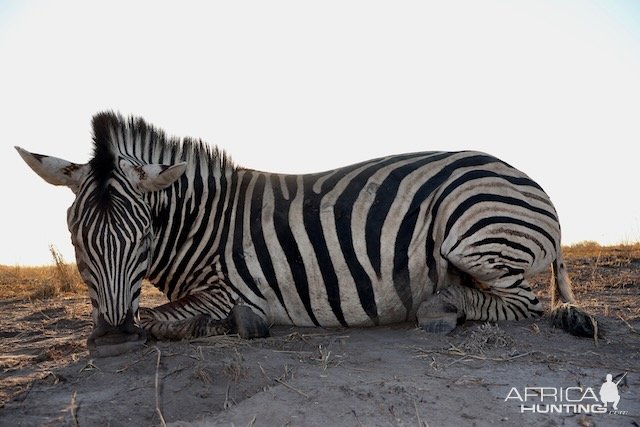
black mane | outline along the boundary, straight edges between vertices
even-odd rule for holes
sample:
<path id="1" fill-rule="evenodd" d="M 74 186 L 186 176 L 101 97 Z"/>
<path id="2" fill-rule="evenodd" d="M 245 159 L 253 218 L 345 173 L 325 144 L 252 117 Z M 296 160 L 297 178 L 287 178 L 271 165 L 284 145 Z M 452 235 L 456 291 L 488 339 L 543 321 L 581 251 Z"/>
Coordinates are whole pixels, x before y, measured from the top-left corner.
<path id="1" fill-rule="evenodd" d="M 93 134 L 93 156 L 89 163 L 92 176 L 97 187 L 98 204 L 107 204 L 110 199 L 110 190 L 109 183 L 121 157 L 137 164 L 159 163 L 170 164 L 186 161 L 189 169 L 199 162 L 202 167 L 207 167 L 209 171 L 235 169 L 236 167 L 230 157 L 222 150 L 215 146 L 211 146 L 200 140 L 185 138 L 167 137 L 164 131 L 146 123 L 142 118 L 132 116 L 127 119 L 120 114 L 110 111 L 105 111 L 95 115 L 92 120 Z"/>

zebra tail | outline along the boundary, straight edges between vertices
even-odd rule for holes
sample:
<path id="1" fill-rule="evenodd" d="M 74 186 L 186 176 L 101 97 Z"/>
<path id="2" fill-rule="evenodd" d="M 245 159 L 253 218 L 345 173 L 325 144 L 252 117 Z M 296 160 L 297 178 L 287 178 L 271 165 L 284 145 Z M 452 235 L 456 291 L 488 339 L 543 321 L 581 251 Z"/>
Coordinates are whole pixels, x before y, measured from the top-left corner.
<path id="1" fill-rule="evenodd" d="M 575 304 L 575 298 L 572 291 L 572 285 L 567 272 L 561 249 L 557 250 L 557 257 L 552 264 L 551 291 L 551 308 L 554 309 L 559 305 L 558 299 L 560 299 L 561 303 L 568 303 Z"/>
<path id="2" fill-rule="evenodd" d="M 597 344 L 597 339 L 603 337 L 603 332 L 598 323 L 597 319 L 577 306 L 575 298 L 572 291 L 572 286 L 566 269 L 561 250 L 558 250 L 556 259 L 552 264 L 551 293 L 551 305 L 552 325 L 568 332 L 573 335 L 583 337 L 593 337 Z"/>

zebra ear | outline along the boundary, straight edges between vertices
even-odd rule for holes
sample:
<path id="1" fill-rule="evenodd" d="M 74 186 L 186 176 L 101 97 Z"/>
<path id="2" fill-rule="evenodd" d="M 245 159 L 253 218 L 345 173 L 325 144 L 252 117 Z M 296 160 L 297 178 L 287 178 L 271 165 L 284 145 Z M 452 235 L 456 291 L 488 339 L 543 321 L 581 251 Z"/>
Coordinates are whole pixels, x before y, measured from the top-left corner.
<path id="1" fill-rule="evenodd" d="M 123 159 L 119 161 L 121 168 L 132 185 L 141 192 L 148 192 L 161 190 L 166 188 L 178 179 L 186 171 L 186 163 L 182 162 L 174 165 L 150 164 L 139 166 L 134 165 Z"/>
<path id="2" fill-rule="evenodd" d="M 77 164 L 55 157 L 31 153 L 17 146 L 15 148 L 26 163 L 42 178 L 47 182 L 53 185 L 61 185 L 68 186 L 75 194 L 86 173 L 88 166 L 85 164 Z"/>

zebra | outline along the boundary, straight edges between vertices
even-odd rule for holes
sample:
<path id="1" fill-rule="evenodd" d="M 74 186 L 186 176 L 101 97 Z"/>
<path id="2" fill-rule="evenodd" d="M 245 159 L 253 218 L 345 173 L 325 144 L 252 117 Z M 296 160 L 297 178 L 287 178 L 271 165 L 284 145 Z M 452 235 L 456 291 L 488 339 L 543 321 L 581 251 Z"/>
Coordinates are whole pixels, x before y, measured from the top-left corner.
<path id="1" fill-rule="evenodd" d="M 140 344 L 149 336 L 159 340 L 176 340 L 231 333 L 247 338 L 266 337 L 272 324 L 326 327 L 367 327 L 415 320 L 428 333 L 449 333 L 466 320 L 491 321 L 518 320 L 543 314 L 544 309 L 526 279 L 552 266 L 552 306 L 563 307 L 556 323 L 575 334 L 589 336 L 595 332 L 592 318 L 577 308 L 560 247 L 560 227 L 556 210 L 544 190 L 524 173 L 491 155 L 472 151 L 447 152 L 431 151 L 387 156 L 320 173 L 297 175 L 271 173 L 238 167 L 225 151 L 196 139 L 171 137 L 139 118 L 108 111 L 93 116 L 93 157 L 85 165 L 16 148 L 26 163 L 49 184 L 68 186 L 76 196 L 66 216 L 79 271 L 89 290 L 94 328 L 87 341 L 90 351 L 115 354 Z M 152 309 L 139 307 L 142 279 L 147 279 L 167 296 L 170 302 Z"/>

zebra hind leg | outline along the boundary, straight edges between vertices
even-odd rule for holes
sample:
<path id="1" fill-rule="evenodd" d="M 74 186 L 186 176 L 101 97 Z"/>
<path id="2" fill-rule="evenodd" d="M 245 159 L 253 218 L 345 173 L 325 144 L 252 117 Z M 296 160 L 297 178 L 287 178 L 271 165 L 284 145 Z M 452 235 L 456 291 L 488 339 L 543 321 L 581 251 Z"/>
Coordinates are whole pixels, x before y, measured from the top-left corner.
<path id="1" fill-rule="evenodd" d="M 460 302 L 447 288 L 445 290 L 431 297 L 420 305 L 416 314 L 418 326 L 426 332 L 440 334 L 446 334 L 454 330 L 458 324 L 464 322 L 464 314 Z"/>
<path id="2" fill-rule="evenodd" d="M 448 333 L 465 320 L 493 321 L 518 320 L 533 316 L 539 317 L 544 313 L 541 304 L 533 293 L 525 279 L 516 276 L 497 281 L 490 286 L 479 284 L 482 288 L 457 284 L 449 286 L 423 303 L 416 312 L 419 326 L 427 332 L 442 333 Z"/>

